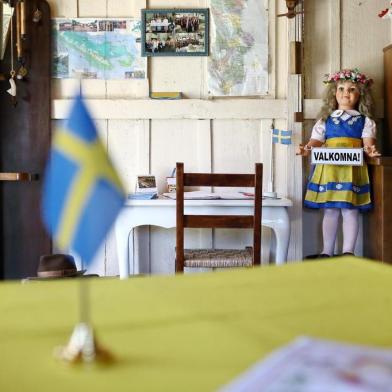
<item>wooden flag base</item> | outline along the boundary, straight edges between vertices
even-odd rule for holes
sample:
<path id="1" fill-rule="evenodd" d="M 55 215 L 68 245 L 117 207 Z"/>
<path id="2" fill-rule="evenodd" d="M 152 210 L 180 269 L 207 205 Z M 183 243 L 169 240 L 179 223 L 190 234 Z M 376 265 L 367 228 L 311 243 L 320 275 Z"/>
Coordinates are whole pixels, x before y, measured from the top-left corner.
<path id="1" fill-rule="evenodd" d="M 103 348 L 98 344 L 92 327 L 86 323 L 80 323 L 75 326 L 68 345 L 55 348 L 55 355 L 57 358 L 70 363 L 92 363 L 96 362 L 103 363 L 110 363 L 114 361 L 112 354 L 107 350 Z"/>

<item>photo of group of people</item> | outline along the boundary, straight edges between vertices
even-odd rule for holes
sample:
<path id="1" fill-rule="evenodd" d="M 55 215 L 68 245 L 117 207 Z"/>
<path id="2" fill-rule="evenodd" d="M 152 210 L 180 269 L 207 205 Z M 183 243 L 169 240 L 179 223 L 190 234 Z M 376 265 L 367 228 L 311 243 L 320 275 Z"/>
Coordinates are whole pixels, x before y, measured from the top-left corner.
<path id="1" fill-rule="evenodd" d="M 186 10 L 174 10 L 151 9 L 142 11 L 142 21 L 143 25 L 142 30 L 142 48 L 144 56 L 175 55 L 208 55 L 208 9 Z"/>

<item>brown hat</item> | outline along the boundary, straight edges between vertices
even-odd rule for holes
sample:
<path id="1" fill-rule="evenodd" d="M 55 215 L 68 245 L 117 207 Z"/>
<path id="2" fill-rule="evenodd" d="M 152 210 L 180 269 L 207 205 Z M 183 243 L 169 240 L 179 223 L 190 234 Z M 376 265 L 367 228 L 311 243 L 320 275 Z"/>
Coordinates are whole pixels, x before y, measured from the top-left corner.
<path id="1" fill-rule="evenodd" d="M 51 279 L 82 276 L 87 270 L 78 271 L 73 257 L 71 255 L 63 254 L 51 254 L 49 255 L 43 255 L 40 257 L 38 269 L 37 273 L 37 277 L 31 277 L 27 278 L 28 280 L 43 279 Z"/>
<path id="2" fill-rule="evenodd" d="M 52 254 L 50 255 L 44 255 L 40 257 L 39 265 L 37 275 L 40 278 L 53 278 L 70 277 L 74 277 L 82 275 L 87 271 L 85 270 L 77 271 L 76 265 L 74 259 L 71 255 L 63 254 Z"/>

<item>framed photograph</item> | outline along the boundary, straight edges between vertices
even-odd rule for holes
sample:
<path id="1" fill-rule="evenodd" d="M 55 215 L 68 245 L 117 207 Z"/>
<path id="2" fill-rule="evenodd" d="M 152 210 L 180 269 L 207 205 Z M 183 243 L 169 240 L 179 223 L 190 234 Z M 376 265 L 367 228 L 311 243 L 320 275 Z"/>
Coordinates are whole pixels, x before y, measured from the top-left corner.
<path id="1" fill-rule="evenodd" d="M 142 56 L 208 56 L 209 52 L 209 9 L 143 9 L 141 14 L 142 24 Z"/>
<path id="2" fill-rule="evenodd" d="M 155 176 L 151 175 L 139 175 L 137 177 L 136 192 L 145 193 L 156 193 L 157 191 L 156 181 Z"/>

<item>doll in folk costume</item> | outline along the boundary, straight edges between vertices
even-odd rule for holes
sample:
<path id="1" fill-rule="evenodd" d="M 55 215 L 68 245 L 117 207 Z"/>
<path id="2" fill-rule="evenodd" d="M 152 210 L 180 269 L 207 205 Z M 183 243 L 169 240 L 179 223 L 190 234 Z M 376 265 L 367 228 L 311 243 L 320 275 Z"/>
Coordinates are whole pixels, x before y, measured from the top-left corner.
<path id="1" fill-rule="evenodd" d="M 323 146 L 333 148 L 363 148 L 366 155 L 370 157 L 381 156 L 375 147 L 376 137 L 376 124 L 371 118 L 372 100 L 370 92 L 372 81 L 356 69 L 352 70 L 343 70 L 327 76 L 324 102 L 319 115 L 319 119 L 313 127 L 311 137 L 307 144 L 299 146 L 298 155 L 308 156 L 312 147 L 319 147 Z M 359 229 L 359 212 L 368 210 L 372 207 L 371 203 L 369 178 L 366 163 L 362 166 L 352 166 L 316 164 L 308 182 L 304 203 L 307 208 L 324 209 L 322 230 L 323 234 L 323 249 L 321 254 L 313 256 L 320 258 L 333 256 L 334 246 L 338 227 L 340 212 L 343 219 L 343 254 L 354 254 L 354 249 Z"/>

